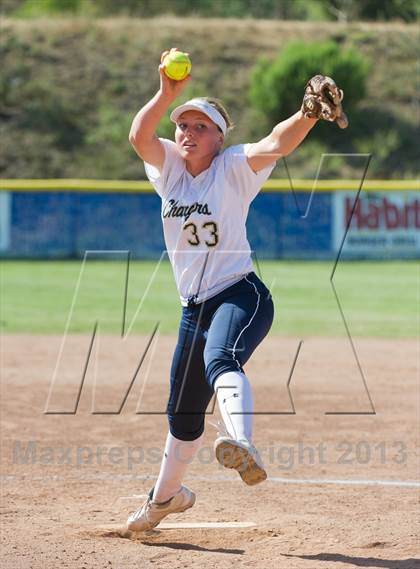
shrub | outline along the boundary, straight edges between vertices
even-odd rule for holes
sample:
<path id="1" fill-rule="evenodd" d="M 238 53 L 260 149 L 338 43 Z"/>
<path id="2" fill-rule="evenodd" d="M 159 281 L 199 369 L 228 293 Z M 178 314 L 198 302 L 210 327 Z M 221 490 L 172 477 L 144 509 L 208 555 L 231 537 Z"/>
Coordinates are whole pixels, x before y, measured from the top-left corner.
<path id="1" fill-rule="evenodd" d="M 366 83 L 370 65 L 366 59 L 353 49 L 342 50 L 334 41 L 327 41 L 310 44 L 299 42 L 292 42 L 286 45 L 275 60 L 271 62 L 267 59 L 260 60 L 253 71 L 249 96 L 251 104 L 261 111 L 273 125 L 293 113 L 300 107 L 306 82 L 314 75 L 319 73 L 332 77 L 345 92 L 345 111 L 350 112 L 366 94 Z"/>

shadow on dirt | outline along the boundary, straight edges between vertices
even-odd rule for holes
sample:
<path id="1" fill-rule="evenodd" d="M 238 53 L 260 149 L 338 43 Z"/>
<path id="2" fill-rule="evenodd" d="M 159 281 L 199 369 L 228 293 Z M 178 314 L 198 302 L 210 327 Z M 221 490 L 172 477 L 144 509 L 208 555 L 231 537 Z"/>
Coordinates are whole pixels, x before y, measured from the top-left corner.
<path id="1" fill-rule="evenodd" d="M 331 553 L 320 553 L 316 555 L 304 555 L 282 554 L 282 556 L 292 558 L 299 558 L 307 560 L 312 560 L 332 562 L 346 563 L 355 567 L 366 567 L 386 569 L 420 569 L 420 559 L 418 558 L 401 559 L 397 560 L 386 559 L 382 559 L 371 557 L 357 557 Z"/>
<path id="2" fill-rule="evenodd" d="M 189 543 L 171 542 L 150 542 L 142 540 L 142 545 L 160 547 L 167 547 L 173 549 L 190 550 L 195 551 L 215 553 L 223 553 L 240 555 L 245 553 L 245 550 L 239 549 L 217 548 L 213 549 L 200 546 Z"/>

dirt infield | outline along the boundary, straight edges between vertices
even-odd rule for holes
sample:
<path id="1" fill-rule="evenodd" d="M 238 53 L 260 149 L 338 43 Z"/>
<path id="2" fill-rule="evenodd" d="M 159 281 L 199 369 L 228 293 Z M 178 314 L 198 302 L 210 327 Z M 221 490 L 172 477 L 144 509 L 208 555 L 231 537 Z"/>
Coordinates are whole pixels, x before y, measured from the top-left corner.
<path id="1" fill-rule="evenodd" d="M 148 352 L 121 412 L 117 414 L 148 340 L 139 336 L 122 343 L 119 338 L 100 337 L 100 350 L 92 349 L 91 362 L 98 362 L 96 378 L 93 365 L 89 366 L 76 414 L 70 414 L 76 404 L 90 339 L 85 336 L 71 336 L 64 347 L 54 386 L 50 389 L 62 338 L 51 336 L 3 336 L 2 341 L 2 427 L 1 432 L 2 478 L 1 531 L 3 569 L 72 567 L 77 568 L 229 568 L 234 567 L 304 569 L 362 567 L 405 569 L 419 567 L 418 550 L 418 423 L 419 351 L 416 340 L 355 340 L 354 344 L 376 414 L 374 414 L 348 339 L 307 338 L 302 345 L 290 385 L 292 401 L 286 388 L 299 340 L 272 336 L 261 345 L 246 369 L 255 391 L 255 441 L 266 463 L 269 479 L 256 487 L 246 487 L 236 473 L 221 469 L 210 450 L 217 431 L 210 423 L 219 419 L 218 412 L 208 416 L 204 446 L 189 470 L 185 483 L 198 494 L 193 510 L 167 518 L 172 527 L 137 536 L 124 531 L 126 516 L 142 502 L 157 474 L 167 426 L 165 408 L 169 367 L 175 337 L 160 337 Z M 213 523 L 238 523 L 240 527 L 204 527 Z M 197 523 L 200 527 L 188 528 L 176 527 L 176 523 Z M 61 414 L 44 414 L 45 406 Z"/>

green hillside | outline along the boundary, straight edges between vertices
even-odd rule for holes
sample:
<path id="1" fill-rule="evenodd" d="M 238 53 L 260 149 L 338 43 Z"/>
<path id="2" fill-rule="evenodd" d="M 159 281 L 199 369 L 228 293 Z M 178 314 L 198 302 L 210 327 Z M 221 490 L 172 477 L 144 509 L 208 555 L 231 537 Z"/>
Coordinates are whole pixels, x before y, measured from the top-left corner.
<path id="1" fill-rule="evenodd" d="M 0 176 L 8 178 L 51 178 L 55 177 L 120 178 L 134 179 L 144 176 L 143 167 L 128 144 L 128 131 L 133 115 L 151 97 L 158 87 L 157 67 L 160 54 L 166 47 L 175 46 L 190 52 L 193 63 L 193 79 L 184 98 L 194 95 L 213 95 L 223 99 L 237 124 L 229 143 L 252 141 L 266 134 L 270 126 L 248 102 L 248 91 L 253 67 L 261 55 L 272 59 L 288 41 L 298 39 L 309 41 L 331 38 L 340 45 L 357 49 L 372 63 L 367 95 L 357 112 L 350 112 L 350 127 L 343 132 L 338 146 L 332 147 L 328 142 L 308 139 L 288 160 L 292 176 L 314 177 L 321 152 L 373 153 L 369 178 L 413 178 L 416 174 L 417 144 L 417 59 L 418 29 L 416 24 L 388 23 L 336 23 L 240 19 L 185 19 L 164 17 L 151 19 L 64 19 L 2 20 L 1 36 L 0 113 L 1 119 Z M 361 161 L 352 158 L 329 159 L 321 176 L 358 176 Z M 161 135 L 172 136 L 173 128 L 167 119 L 162 126 Z M 280 163 L 273 176 L 285 177 L 284 165 Z"/>

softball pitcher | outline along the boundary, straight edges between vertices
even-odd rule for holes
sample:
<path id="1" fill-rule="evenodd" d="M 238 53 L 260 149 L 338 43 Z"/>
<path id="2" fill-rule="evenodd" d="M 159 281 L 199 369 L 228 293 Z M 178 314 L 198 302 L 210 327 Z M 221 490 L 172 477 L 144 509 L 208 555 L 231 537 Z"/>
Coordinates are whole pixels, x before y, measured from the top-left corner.
<path id="1" fill-rule="evenodd" d="M 245 484 L 254 485 L 266 480 L 267 475 L 259 453 L 252 443 L 252 423 L 253 399 L 251 386 L 243 368 L 254 351 L 270 330 L 274 312 L 270 292 L 254 272 L 245 225 L 250 204 L 274 168 L 276 160 L 291 153 L 303 140 L 319 118 L 344 121 L 341 106 L 342 93 L 328 77 L 316 83 L 318 75 L 308 83 L 302 108 L 289 118 L 276 125 L 266 137 L 256 143 L 235 145 L 223 149 L 225 139 L 233 124 L 220 100 L 208 98 L 195 98 L 175 108 L 169 117 L 176 124 L 175 141 L 158 138 L 155 130 L 172 103 L 184 90 L 191 76 L 178 81 L 167 78 L 163 63 L 159 66 L 160 87 L 157 93 L 136 115 L 128 138 L 145 165 L 146 173 L 162 201 L 161 215 L 166 246 L 182 304 L 182 316 L 170 374 L 170 391 L 167 409 L 169 430 L 158 478 L 145 503 L 128 518 L 127 526 L 132 531 L 144 531 L 153 528 L 168 514 L 185 511 L 194 505 L 196 495 L 182 484 L 183 476 L 202 442 L 206 409 L 215 392 L 226 432 L 214 442 L 215 456 L 223 466 L 237 470 Z"/>

